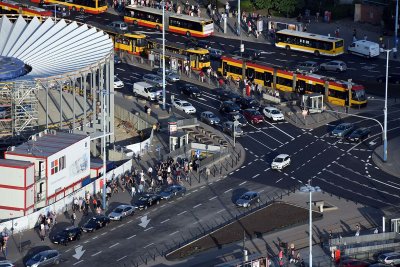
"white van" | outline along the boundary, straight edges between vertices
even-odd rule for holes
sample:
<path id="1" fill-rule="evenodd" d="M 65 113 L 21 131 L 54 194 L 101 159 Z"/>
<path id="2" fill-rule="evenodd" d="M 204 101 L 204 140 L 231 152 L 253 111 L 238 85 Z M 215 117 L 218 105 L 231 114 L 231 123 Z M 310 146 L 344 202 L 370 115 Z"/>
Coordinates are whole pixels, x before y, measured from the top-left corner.
<path id="1" fill-rule="evenodd" d="M 137 82 L 133 84 L 133 92 L 134 96 L 140 96 L 145 98 L 148 100 L 152 100 L 152 101 L 156 100 L 160 97 L 162 93 L 162 89 L 159 88 L 161 87 L 154 87 L 154 85 L 152 85 L 146 82 Z"/>
<path id="2" fill-rule="evenodd" d="M 360 40 L 353 42 L 348 48 L 348 52 L 351 53 L 370 58 L 378 56 L 380 53 L 379 44 L 377 43 L 365 40 Z"/>

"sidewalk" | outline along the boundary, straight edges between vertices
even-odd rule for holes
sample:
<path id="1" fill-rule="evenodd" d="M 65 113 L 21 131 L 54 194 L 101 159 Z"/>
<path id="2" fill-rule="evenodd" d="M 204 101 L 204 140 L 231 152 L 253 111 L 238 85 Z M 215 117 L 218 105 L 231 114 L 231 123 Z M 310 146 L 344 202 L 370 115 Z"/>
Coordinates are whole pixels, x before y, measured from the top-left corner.
<path id="1" fill-rule="evenodd" d="M 400 178 L 400 137 L 395 137 L 397 138 L 390 139 L 388 140 L 387 149 L 387 161 L 383 163 L 383 145 L 380 146 L 375 149 L 372 154 L 372 159 L 373 161 L 379 168 L 380 169 L 389 174 Z"/>

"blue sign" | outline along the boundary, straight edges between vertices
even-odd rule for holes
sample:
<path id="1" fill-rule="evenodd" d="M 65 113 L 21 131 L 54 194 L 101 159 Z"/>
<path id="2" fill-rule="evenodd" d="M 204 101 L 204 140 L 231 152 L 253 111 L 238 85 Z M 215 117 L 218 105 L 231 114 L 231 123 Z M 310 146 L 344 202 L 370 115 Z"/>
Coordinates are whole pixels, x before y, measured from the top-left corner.
<path id="1" fill-rule="evenodd" d="M 196 156 L 200 156 L 200 150 L 196 150 Z"/>

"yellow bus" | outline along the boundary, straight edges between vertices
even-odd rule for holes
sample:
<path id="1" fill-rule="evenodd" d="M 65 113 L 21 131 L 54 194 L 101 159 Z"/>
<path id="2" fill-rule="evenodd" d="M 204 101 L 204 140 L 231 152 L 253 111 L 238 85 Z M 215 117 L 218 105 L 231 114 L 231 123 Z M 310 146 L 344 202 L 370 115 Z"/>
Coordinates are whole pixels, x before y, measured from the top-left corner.
<path id="1" fill-rule="evenodd" d="M 340 38 L 333 37 L 306 32 L 303 32 L 285 29 L 280 31 L 276 32 L 275 47 L 285 48 L 287 50 L 293 50 L 305 52 L 312 53 L 316 56 L 322 55 L 327 56 L 336 56 L 340 55 L 344 53 L 344 40 Z"/>
<path id="2" fill-rule="evenodd" d="M 173 12 L 165 11 L 166 30 L 169 31 L 188 36 L 202 37 L 206 37 L 212 35 L 214 31 L 214 25 L 212 20 L 199 17 L 195 17 L 181 14 L 177 14 Z M 162 23 L 162 10 L 153 8 L 140 6 L 131 5 L 125 7 L 125 11 L 124 22 L 133 24 L 158 29 L 156 30 L 161 30 L 163 26 Z"/>
<path id="3" fill-rule="evenodd" d="M 178 54 L 186 56 L 190 62 L 190 67 L 195 70 L 200 70 L 204 68 L 207 68 L 211 66 L 210 59 L 209 51 L 207 49 L 186 47 L 184 45 L 172 42 L 165 40 L 165 48 L 166 52 Z M 156 49 L 162 49 L 162 40 L 156 39 L 147 39 L 147 50 Z"/>
<path id="4" fill-rule="evenodd" d="M 107 4 L 106 0 L 31 0 L 31 2 L 41 4 L 59 4 L 68 7 L 69 9 L 73 11 L 77 11 L 94 14 L 98 14 L 103 13 L 107 11 Z"/>
<path id="5" fill-rule="evenodd" d="M 46 17 L 50 17 L 52 16 L 52 12 L 38 7 L 32 6 L 30 6 L 13 1 L 9 0 L 3 0 L 1 1 L 0 2 L 0 13 L 3 14 L 19 14 L 29 16 Z"/>

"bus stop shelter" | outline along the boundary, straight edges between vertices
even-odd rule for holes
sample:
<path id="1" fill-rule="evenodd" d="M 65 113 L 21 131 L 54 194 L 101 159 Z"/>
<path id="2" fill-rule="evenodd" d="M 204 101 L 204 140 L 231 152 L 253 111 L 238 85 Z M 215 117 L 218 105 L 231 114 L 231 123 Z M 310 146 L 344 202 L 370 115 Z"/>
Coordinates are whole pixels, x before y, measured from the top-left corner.
<path id="1" fill-rule="evenodd" d="M 166 69 L 170 69 L 174 71 L 181 71 L 183 70 L 178 68 L 186 65 L 189 64 L 189 60 L 187 56 L 179 54 L 166 51 L 165 50 L 166 62 Z M 153 60 L 154 66 L 155 67 L 162 67 L 162 53 L 163 55 L 162 49 L 152 49 L 150 53 L 149 54 L 149 60 Z"/>

